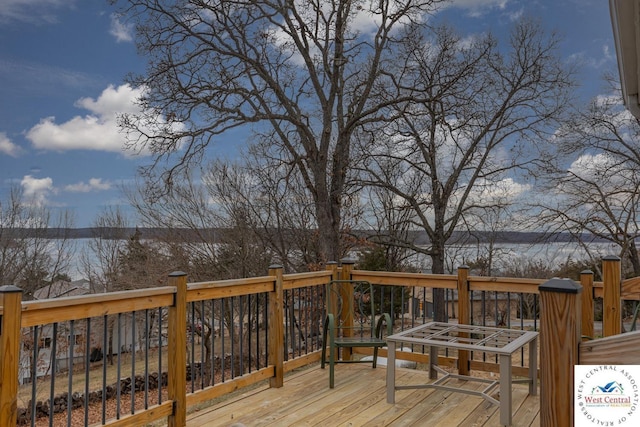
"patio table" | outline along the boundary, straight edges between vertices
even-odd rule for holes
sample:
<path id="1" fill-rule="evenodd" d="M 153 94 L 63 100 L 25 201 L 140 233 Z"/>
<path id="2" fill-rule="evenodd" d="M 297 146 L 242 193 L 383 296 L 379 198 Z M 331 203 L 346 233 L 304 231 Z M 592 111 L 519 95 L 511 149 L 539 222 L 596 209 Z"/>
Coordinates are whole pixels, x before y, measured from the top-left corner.
<path id="1" fill-rule="evenodd" d="M 537 332 L 481 326 L 436 322 L 430 322 L 386 337 L 388 348 L 388 357 L 386 382 L 388 403 L 395 403 L 395 391 L 403 389 L 432 388 L 480 396 L 500 408 L 500 424 L 505 425 L 512 425 L 512 382 L 529 382 L 529 395 L 537 395 Z M 499 379 L 495 380 L 448 373 L 437 366 L 438 348 L 443 348 L 491 353 L 499 355 Z M 395 368 L 396 348 L 404 343 L 429 347 L 429 365 L 430 377 L 437 381 L 426 384 L 395 386 Z M 527 344 L 529 344 L 528 378 L 515 381 L 512 377 L 512 355 Z M 454 378 L 488 384 L 483 390 L 472 390 L 444 385 L 449 378 Z M 499 385 L 500 400 L 496 399 L 489 394 Z M 444 374 L 443 378 L 437 379 L 437 372 Z"/>

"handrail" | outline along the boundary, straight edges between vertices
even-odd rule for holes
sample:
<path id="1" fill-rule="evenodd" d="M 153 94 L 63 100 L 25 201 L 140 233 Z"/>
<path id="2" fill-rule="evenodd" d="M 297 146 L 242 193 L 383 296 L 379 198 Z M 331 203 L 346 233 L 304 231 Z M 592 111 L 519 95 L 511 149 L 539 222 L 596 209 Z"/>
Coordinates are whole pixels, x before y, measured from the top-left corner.
<path id="1" fill-rule="evenodd" d="M 638 348 L 640 348 L 640 331 L 634 331 L 613 336 L 605 337 L 588 341 L 584 341 L 579 344 L 579 364 L 584 365 L 597 365 L 601 364 L 616 365 L 625 365 L 630 364 L 635 365 L 640 364 L 640 357 L 638 354 Z"/>
<path id="2" fill-rule="evenodd" d="M 319 360 L 319 354 L 307 354 L 293 360 L 284 361 L 281 354 L 283 350 L 283 296 L 285 292 L 306 287 L 322 286 L 332 280 L 366 280 L 376 285 L 437 288 L 456 291 L 460 317 L 458 321 L 462 323 L 471 322 L 468 308 L 470 292 L 505 292 L 538 295 L 538 286 L 545 281 L 537 279 L 471 276 L 465 274 L 445 275 L 354 270 L 349 263 L 342 268 L 331 264 L 326 270 L 315 272 L 284 274 L 281 267 L 271 268 L 268 276 L 239 279 L 187 283 L 184 299 L 176 299 L 177 287 L 173 286 L 35 301 L 20 302 L 21 315 L 20 328 L 25 328 L 53 323 L 163 307 L 173 307 L 194 302 L 257 294 L 268 294 L 271 313 L 269 324 L 269 365 L 249 375 L 216 385 L 200 395 L 190 394 L 185 399 L 180 397 L 181 407 L 199 402 L 205 397 L 213 397 L 268 378 L 274 387 L 281 386 L 284 372 Z M 632 352 L 619 349 L 627 349 L 638 340 L 638 332 L 579 344 L 586 360 L 594 360 L 601 355 L 609 362 Z M 626 299 L 640 299 L 640 278 L 626 279 L 620 284 L 622 297 Z M 609 287 L 615 288 L 616 283 L 593 283 L 593 291 L 583 297 L 583 303 L 606 293 Z M 458 369 L 494 369 L 489 363 L 472 360 L 467 363 L 459 364 Z M 14 355 L 20 352 L 19 344 L 5 339 L 5 345 L 14 347 L 0 349 Z M 2 385 L 13 381 L 11 370 L 2 371 Z M 0 305 L 0 319 L 5 323 L 4 314 L 12 311 Z M 461 361 L 460 355 L 457 360 L 450 358 L 449 367 Z M 182 375 L 179 368 L 171 370 L 170 375 Z M 417 358 L 418 354 L 408 354 L 407 358 Z M 9 332 L 5 327 L 0 328 L 2 334 Z M 183 309 L 177 311 L 179 317 L 183 316 Z M 173 351 L 186 351 L 178 346 Z M 181 320 L 177 325 L 185 325 Z M 164 409 L 159 416 L 164 417 Z M 5 400 L 6 393 L 0 397 Z M 150 414 L 147 422 L 154 416 Z M 8 403 L 3 400 L 0 405 Z M 173 408 L 172 417 L 176 414 Z"/>

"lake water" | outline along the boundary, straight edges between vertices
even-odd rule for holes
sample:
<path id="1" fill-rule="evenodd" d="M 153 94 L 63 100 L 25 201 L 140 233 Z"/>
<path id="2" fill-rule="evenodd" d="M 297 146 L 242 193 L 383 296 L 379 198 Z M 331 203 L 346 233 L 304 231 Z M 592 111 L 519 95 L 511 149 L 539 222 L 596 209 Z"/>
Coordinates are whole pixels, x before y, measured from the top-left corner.
<path id="1" fill-rule="evenodd" d="M 507 266 L 517 263 L 525 263 L 529 260 L 541 261 L 553 266 L 558 266 L 570 259 L 575 260 L 587 259 L 588 255 L 585 249 L 575 243 L 557 243 L 534 244 L 496 243 L 493 251 L 494 269 L 498 272 Z M 458 266 L 464 265 L 488 254 L 488 245 L 452 245 L 447 247 L 447 268 L 452 275 Z M 81 269 L 81 255 L 83 251 L 89 254 L 88 249 L 90 239 L 74 239 L 75 253 L 69 274 L 74 280 L 84 278 Z M 591 243 L 588 250 L 598 259 L 610 255 L 617 255 L 619 249 L 614 245 L 606 243 Z M 409 258 L 408 263 L 419 271 L 426 272 L 431 272 L 431 262 L 429 257 L 423 254 L 417 254 Z M 353 252 L 352 256 L 357 258 L 357 253 Z"/>

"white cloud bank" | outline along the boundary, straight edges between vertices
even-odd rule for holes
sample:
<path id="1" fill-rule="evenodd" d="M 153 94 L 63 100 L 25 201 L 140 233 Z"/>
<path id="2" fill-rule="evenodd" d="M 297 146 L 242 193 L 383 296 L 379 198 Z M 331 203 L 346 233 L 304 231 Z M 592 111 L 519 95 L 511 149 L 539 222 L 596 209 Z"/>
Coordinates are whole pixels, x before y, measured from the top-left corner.
<path id="1" fill-rule="evenodd" d="M 83 116 L 76 116 L 65 122 L 59 124 L 55 122 L 55 117 L 44 118 L 27 132 L 26 137 L 36 149 L 51 151 L 86 150 L 126 153 L 124 149 L 125 141 L 125 135 L 121 133 L 117 123 L 118 115 L 124 113 L 134 113 L 140 111 L 134 102 L 142 95 L 143 89 L 130 87 L 126 84 L 116 87 L 111 85 L 105 89 L 97 99 L 83 98 L 76 102 L 76 106 L 90 112 Z"/>
<path id="2" fill-rule="evenodd" d="M 132 24 L 123 23 L 116 14 L 111 14 L 111 23 L 109 33 L 116 38 L 117 43 L 124 42 L 133 42 L 133 32 L 134 28 Z"/>
<path id="3" fill-rule="evenodd" d="M 4 132 L 0 132 L 0 153 L 2 153 L 12 157 L 18 157 L 22 151 L 20 147 L 12 142 Z"/>
<path id="4" fill-rule="evenodd" d="M 53 185 L 53 181 L 51 177 L 43 178 L 35 178 L 31 175 L 27 175 L 22 178 L 21 185 L 25 199 L 31 204 L 37 206 L 42 206 L 48 203 L 48 196 L 57 192 Z"/>
<path id="5" fill-rule="evenodd" d="M 100 178 L 91 178 L 87 183 L 81 182 L 74 184 L 68 185 L 65 187 L 65 191 L 79 193 L 88 193 L 94 191 L 101 191 L 108 190 L 112 188 L 112 184 L 108 181 L 104 181 Z"/>
<path id="6" fill-rule="evenodd" d="M 471 17 L 472 16 L 479 17 L 494 9 L 505 10 L 510 0 L 453 0 L 448 4 L 449 6 L 467 10 Z"/>

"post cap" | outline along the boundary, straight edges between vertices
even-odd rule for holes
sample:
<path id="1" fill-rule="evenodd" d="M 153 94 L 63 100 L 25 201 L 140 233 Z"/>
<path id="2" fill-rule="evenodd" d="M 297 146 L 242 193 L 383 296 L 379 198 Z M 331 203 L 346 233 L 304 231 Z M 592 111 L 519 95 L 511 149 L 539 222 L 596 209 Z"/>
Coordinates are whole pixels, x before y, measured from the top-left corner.
<path id="1" fill-rule="evenodd" d="M 542 284 L 538 286 L 539 291 L 543 292 L 553 292 L 564 293 L 577 294 L 582 292 L 582 285 L 570 279 L 553 278 Z"/>
<path id="2" fill-rule="evenodd" d="M 2 285 L 4 286 L 0 286 L 0 293 L 15 293 L 22 292 L 24 291 L 20 288 L 14 285 Z"/>
<path id="3" fill-rule="evenodd" d="M 176 271 L 169 274 L 169 277 L 177 277 L 186 276 L 187 274 L 187 273 L 180 271 Z"/>

